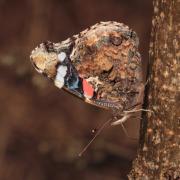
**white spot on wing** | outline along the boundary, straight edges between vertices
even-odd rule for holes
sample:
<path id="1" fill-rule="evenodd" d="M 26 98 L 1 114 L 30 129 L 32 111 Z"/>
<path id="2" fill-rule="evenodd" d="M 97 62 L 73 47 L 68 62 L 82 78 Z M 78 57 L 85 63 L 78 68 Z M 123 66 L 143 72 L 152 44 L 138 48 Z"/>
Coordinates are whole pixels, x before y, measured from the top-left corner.
<path id="1" fill-rule="evenodd" d="M 57 75 L 54 82 L 55 86 L 59 87 L 57 88 L 62 88 L 64 85 L 64 79 L 61 75 L 57 74 Z"/>
<path id="2" fill-rule="evenodd" d="M 67 66 L 60 65 L 62 66 L 59 66 L 57 70 L 57 74 L 54 82 L 55 86 L 59 87 L 57 88 L 62 88 L 64 85 L 64 77 L 66 76 L 67 72 Z"/>
<path id="3" fill-rule="evenodd" d="M 64 61 L 66 57 L 66 53 L 64 52 L 62 52 L 58 54 L 58 59 L 61 63 L 62 62 Z"/>
<path id="4" fill-rule="evenodd" d="M 58 67 L 57 71 L 57 75 L 59 75 L 64 78 L 66 76 L 67 70 L 67 66 L 64 66 L 62 65 Z"/>

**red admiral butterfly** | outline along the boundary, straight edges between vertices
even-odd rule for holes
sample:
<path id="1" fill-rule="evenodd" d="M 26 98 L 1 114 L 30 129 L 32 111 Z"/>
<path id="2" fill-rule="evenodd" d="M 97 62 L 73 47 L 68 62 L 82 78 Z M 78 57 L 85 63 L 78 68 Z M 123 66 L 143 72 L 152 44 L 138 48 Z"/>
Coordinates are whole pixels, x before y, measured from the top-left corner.
<path id="1" fill-rule="evenodd" d="M 136 112 L 142 103 L 144 89 L 144 85 L 142 79 L 142 71 L 141 58 L 138 49 L 138 45 L 139 41 L 136 33 L 127 26 L 121 23 L 109 21 L 111 22 L 101 22 L 83 31 L 79 34 L 59 43 L 53 43 L 49 41 L 43 43 L 33 50 L 30 57 L 33 64 L 36 70 L 51 79 L 58 88 L 63 89 L 73 94 L 88 103 L 107 109 L 112 110 L 116 121 L 112 121 L 112 125 L 120 124 L 130 117 L 132 112 Z"/>

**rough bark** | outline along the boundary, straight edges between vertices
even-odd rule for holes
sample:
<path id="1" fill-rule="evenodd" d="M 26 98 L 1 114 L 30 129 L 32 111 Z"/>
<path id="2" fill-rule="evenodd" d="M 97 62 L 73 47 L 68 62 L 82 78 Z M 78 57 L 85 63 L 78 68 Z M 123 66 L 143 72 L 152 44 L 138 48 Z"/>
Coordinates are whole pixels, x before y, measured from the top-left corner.
<path id="1" fill-rule="evenodd" d="M 155 113 L 149 113 L 143 117 L 141 124 L 140 140 L 140 144 L 137 157 L 133 163 L 133 167 L 129 175 L 129 179 L 167 179 L 180 179 L 180 109 L 179 111 L 180 103 L 180 65 L 179 61 L 180 53 L 179 49 L 180 31 L 179 23 L 180 17 L 180 0 L 154 0 L 154 14 L 152 22 L 152 28 L 150 48 L 149 80 L 145 99 L 146 107 Z"/>

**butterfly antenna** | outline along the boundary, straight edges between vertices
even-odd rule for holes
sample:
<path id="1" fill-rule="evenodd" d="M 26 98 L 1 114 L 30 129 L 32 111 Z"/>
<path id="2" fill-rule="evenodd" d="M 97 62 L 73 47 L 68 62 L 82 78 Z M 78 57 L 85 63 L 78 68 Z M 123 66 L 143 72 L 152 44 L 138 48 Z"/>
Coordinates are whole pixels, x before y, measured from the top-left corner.
<path id="1" fill-rule="evenodd" d="M 95 135 L 91 140 L 83 149 L 78 155 L 80 158 L 88 148 L 97 137 L 107 125 L 110 125 L 110 122 L 113 120 L 111 119 L 110 119 L 104 123 L 100 128 L 101 129 L 98 129 Z"/>
<path id="2" fill-rule="evenodd" d="M 132 120 L 133 116 L 126 112 L 126 115 L 122 117 L 122 118 L 115 121 L 110 124 L 113 126 L 117 125 L 121 125 L 121 126 L 123 130 L 123 131 L 128 138 L 135 140 L 137 140 L 137 138 L 133 138 L 130 136 L 129 136 L 128 132 L 123 124 L 125 122 L 126 122 L 127 119 L 131 118 Z"/>

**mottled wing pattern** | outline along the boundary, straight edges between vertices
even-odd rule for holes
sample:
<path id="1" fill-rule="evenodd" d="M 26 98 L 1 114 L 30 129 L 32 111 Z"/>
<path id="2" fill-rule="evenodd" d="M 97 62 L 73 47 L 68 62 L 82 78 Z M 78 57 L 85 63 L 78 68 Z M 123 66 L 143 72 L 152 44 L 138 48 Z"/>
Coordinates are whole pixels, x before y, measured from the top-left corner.
<path id="1" fill-rule="evenodd" d="M 142 103 L 142 99 L 141 99 L 144 86 L 142 80 L 142 71 L 141 58 L 138 49 L 138 43 L 139 41 L 136 33 L 127 26 L 121 23 L 109 21 L 111 22 L 102 22 L 97 24 L 66 40 L 59 43 L 53 43 L 48 41 L 39 45 L 31 54 L 31 60 L 36 70 L 51 79 L 58 88 L 62 88 L 89 103 L 100 107 L 114 110 L 118 108 L 118 112 L 122 112 Z"/>

